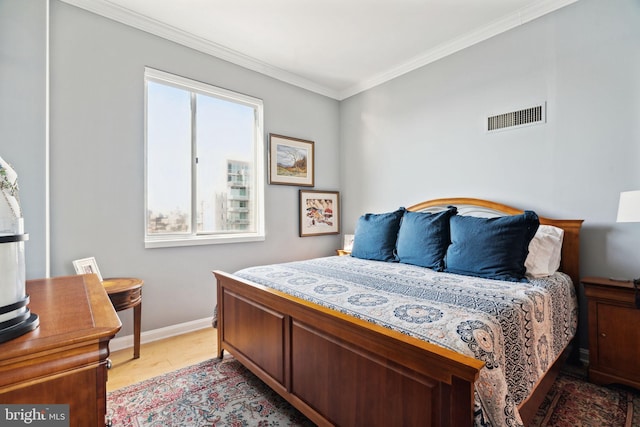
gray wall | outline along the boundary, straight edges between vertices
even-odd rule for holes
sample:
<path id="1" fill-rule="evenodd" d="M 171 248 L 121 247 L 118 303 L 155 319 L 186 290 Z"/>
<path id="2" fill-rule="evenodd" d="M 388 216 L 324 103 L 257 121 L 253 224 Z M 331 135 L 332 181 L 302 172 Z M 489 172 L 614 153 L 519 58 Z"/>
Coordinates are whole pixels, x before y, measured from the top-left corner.
<path id="1" fill-rule="evenodd" d="M 47 233 L 47 146 L 48 142 L 47 115 L 47 42 L 48 0 L 0 0 L 0 156 L 14 167 L 18 174 L 19 194 L 25 225 L 25 231 L 31 239 L 24 244 L 28 279 L 43 277 L 48 274 L 47 255 L 48 246 Z"/>
<path id="2" fill-rule="evenodd" d="M 616 224 L 619 191 L 640 189 L 640 3 L 635 0 L 583 0 L 341 102 L 341 158 L 344 230 L 351 232 L 360 213 L 388 211 L 432 198 L 458 196 L 485 198 L 517 207 L 532 209 L 544 216 L 585 220 L 581 237 L 581 271 L 583 275 L 640 277 L 640 224 Z M 539 100 L 547 100 L 548 116 L 546 124 L 488 134 L 482 129 L 488 113 L 512 111 Z"/>
<path id="3" fill-rule="evenodd" d="M 486 198 L 537 211 L 546 216 L 585 219 L 580 250 L 583 275 L 640 276 L 640 225 L 615 223 L 619 191 L 640 189 L 640 78 L 640 6 L 636 0 L 583 0 L 339 103 L 62 3 L 51 0 L 51 100 L 51 199 L 52 275 L 72 274 L 71 260 L 95 255 L 104 276 L 139 276 L 146 280 L 143 331 L 210 316 L 215 300 L 212 269 L 234 270 L 249 265 L 329 255 L 341 244 L 338 236 L 299 238 L 297 220 L 298 188 L 266 185 L 267 238 L 265 242 L 180 248 L 143 249 L 143 68 L 147 65 L 264 99 L 265 130 L 316 141 L 316 189 L 341 190 L 343 230 L 350 233 L 361 213 L 386 211 L 435 197 L 462 196 Z M 46 102 L 47 0 L 0 0 L 0 152 L 20 173 L 23 206 L 31 239 L 27 247 L 28 277 L 33 278 L 46 275 Z M 525 106 L 542 99 L 548 103 L 547 124 L 487 135 L 482 128 L 486 115 Z M 128 315 L 121 335 L 132 333 Z"/>
<path id="4" fill-rule="evenodd" d="M 234 271 L 245 266 L 333 254 L 340 241 L 339 235 L 298 238 L 298 187 L 266 185 L 266 241 L 257 243 L 150 249 L 144 249 L 144 67 L 148 66 L 263 99 L 265 131 L 316 141 L 316 189 L 338 190 L 339 105 L 337 101 L 292 86 L 55 0 L 51 5 L 51 189 L 52 275 L 73 274 L 72 260 L 94 255 L 103 276 L 133 276 L 145 279 L 142 327 L 144 331 L 212 316 L 216 297 L 212 269 Z M 125 327 L 120 334 L 131 334 L 130 316 L 121 316 Z"/>

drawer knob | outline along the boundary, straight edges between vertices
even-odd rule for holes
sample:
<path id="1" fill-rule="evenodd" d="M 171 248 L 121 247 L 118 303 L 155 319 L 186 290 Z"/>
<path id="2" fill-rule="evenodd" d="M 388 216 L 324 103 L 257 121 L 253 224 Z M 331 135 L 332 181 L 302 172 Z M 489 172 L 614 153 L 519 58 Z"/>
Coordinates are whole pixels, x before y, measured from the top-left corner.
<path id="1" fill-rule="evenodd" d="M 112 367 L 112 363 L 111 359 L 107 358 L 106 361 L 106 367 L 107 369 L 111 369 Z"/>
<path id="2" fill-rule="evenodd" d="M 607 334 L 603 332 L 602 334 L 601 332 L 601 337 L 607 337 Z"/>

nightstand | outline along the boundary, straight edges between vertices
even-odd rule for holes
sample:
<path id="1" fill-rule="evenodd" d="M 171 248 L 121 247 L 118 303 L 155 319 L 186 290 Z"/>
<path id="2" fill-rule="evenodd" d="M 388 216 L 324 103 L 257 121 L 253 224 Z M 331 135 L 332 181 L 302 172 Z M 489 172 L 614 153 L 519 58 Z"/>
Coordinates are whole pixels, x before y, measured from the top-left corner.
<path id="1" fill-rule="evenodd" d="M 606 278 L 588 277 L 581 280 L 588 303 L 589 364 L 589 380 L 597 384 L 606 384 L 615 383 L 627 385 L 640 389 L 640 309 L 636 308 L 633 282 L 614 281 Z"/>
<path id="2" fill-rule="evenodd" d="M 103 280 L 102 284 L 108 295 L 113 305 L 114 309 L 118 312 L 133 307 L 134 329 L 134 354 L 133 358 L 136 359 L 140 357 L 141 314 L 142 302 L 142 292 L 143 280 L 136 278 L 108 278 Z"/>

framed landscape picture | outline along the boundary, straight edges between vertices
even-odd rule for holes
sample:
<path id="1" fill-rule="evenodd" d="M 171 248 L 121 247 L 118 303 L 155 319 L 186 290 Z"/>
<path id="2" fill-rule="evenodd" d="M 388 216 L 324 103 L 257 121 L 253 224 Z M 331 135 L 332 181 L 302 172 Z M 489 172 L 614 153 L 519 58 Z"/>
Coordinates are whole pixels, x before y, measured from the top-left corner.
<path id="1" fill-rule="evenodd" d="M 300 190 L 300 202 L 299 206 L 300 226 L 300 237 L 334 234 L 340 234 L 339 201 L 339 192 L 335 191 Z"/>
<path id="2" fill-rule="evenodd" d="M 314 187 L 314 142 L 275 134 L 269 134 L 269 184 L 276 184 Z"/>

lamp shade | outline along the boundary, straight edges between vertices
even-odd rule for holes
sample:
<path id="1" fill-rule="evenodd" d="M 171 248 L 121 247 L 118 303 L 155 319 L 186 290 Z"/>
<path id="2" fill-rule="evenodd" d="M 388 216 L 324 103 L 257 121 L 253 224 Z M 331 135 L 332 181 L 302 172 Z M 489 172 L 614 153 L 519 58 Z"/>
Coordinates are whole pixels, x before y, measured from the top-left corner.
<path id="1" fill-rule="evenodd" d="M 621 192 L 620 195 L 617 218 L 617 222 L 640 222 L 640 190 L 632 191 Z"/>

